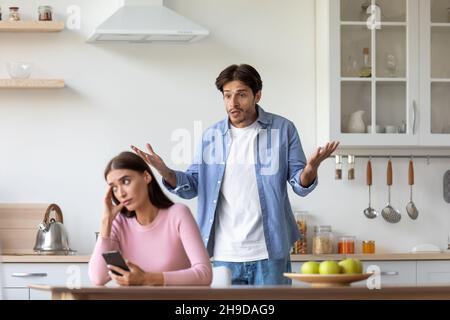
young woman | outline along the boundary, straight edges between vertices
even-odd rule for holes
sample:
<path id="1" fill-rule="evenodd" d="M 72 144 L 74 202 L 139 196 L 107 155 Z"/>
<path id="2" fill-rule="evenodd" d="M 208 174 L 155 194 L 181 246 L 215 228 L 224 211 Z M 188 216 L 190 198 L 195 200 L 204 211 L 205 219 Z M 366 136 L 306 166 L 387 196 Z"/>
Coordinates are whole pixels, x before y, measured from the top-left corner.
<path id="1" fill-rule="evenodd" d="M 109 186 L 104 201 L 104 211 L 100 228 L 100 233 L 89 263 L 89 278 L 96 285 L 104 285 L 112 279 L 121 286 L 141 285 L 210 285 L 212 278 L 212 270 L 208 254 L 203 243 L 196 223 L 188 207 L 182 204 L 174 204 L 162 191 L 149 167 L 143 159 L 131 152 L 123 152 L 110 161 L 105 170 L 105 178 Z M 126 271 L 118 267 L 107 265 L 103 258 L 102 252 L 117 250 L 121 252 L 130 270 Z M 117 271 L 120 275 L 113 274 L 112 270 Z"/>

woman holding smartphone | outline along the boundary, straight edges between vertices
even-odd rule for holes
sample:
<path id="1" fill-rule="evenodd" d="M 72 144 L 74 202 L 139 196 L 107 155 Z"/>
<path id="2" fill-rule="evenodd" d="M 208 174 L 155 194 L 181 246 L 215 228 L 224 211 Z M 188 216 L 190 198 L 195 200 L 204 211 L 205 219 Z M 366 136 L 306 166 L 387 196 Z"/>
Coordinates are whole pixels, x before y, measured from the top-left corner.
<path id="1" fill-rule="evenodd" d="M 146 162 L 137 155 L 131 152 L 122 152 L 108 163 L 104 175 L 109 186 L 104 201 L 104 209 L 99 236 L 89 263 L 89 278 L 96 285 L 104 285 L 112 279 L 121 286 L 140 285 L 210 285 L 212 278 L 212 270 L 208 254 L 203 243 L 196 223 L 189 208 L 182 204 L 174 204 L 163 192 Z M 129 271 L 107 264 L 102 256 L 104 252 L 119 250 L 125 259 Z M 120 276 L 111 272 L 116 271 Z"/>

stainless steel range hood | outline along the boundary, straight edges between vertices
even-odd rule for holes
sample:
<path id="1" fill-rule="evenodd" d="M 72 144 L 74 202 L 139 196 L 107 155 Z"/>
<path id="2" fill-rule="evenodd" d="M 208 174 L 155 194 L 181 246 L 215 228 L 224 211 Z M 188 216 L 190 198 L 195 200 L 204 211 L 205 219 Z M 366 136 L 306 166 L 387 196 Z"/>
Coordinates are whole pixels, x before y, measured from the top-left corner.
<path id="1" fill-rule="evenodd" d="M 156 41 L 173 42 L 192 42 L 197 41 L 209 35 L 209 31 L 175 12 L 163 6 L 163 0 L 123 0 L 122 6 L 116 12 L 97 27 L 87 41 L 92 42 L 117 41 L 140 42 L 152 42 Z"/>

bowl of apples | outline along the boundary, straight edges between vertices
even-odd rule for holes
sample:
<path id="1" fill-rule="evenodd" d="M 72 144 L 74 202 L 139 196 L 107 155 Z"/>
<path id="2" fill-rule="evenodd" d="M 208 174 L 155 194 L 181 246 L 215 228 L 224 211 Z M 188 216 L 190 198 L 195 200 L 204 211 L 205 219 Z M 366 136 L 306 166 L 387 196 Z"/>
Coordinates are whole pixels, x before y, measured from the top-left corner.
<path id="1" fill-rule="evenodd" d="M 284 273 L 284 276 L 294 280 L 298 280 L 303 282 L 310 283 L 311 287 L 319 288 L 340 287 L 344 287 L 348 286 L 352 283 L 368 279 L 374 273 L 363 273 L 363 267 L 361 261 L 356 259 L 348 258 L 340 261 L 328 260 L 320 262 L 316 261 L 310 261 L 303 263 L 300 273 Z"/>

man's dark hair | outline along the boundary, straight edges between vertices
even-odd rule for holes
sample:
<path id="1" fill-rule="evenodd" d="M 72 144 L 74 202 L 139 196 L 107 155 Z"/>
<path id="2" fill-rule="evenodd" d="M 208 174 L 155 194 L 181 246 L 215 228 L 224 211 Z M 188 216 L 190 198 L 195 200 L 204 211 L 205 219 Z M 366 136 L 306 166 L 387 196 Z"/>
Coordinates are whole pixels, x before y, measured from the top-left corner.
<path id="1" fill-rule="evenodd" d="M 237 65 L 235 64 L 228 67 L 221 72 L 217 78 L 215 84 L 218 90 L 223 93 L 223 89 L 224 85 L 232 81 L 237 80 L 243 82 L 246 86 L 250 87 L 254 95 L 259 92 L 262 88 L 262 81 L 260 76 L 256 69 L 251 66 L 247 64 L 243 64 Z"/>

